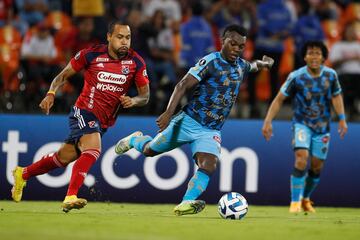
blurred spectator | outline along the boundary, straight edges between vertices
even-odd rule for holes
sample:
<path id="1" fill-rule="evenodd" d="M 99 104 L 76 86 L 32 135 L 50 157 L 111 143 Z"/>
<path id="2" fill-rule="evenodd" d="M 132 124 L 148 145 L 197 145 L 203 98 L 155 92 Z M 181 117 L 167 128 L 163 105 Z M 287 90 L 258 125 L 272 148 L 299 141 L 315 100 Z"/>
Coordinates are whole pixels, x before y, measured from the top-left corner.
<path id="1" fill-rule="evenodd" d="M 304 8 L 299 10 L 299 18 L 295 24 L 292 34 L 294 39 L 295 47 L 295 67 L 296 69 L 300 67 L 305 65 L 301 52 L 302 47 L 305 42 L 310 41 L 314 41 L 316 40 L 323 41 L 325 37 L 320 21 L 315 12 L 315 9 L 310 9 Z"/>
<path id="2" fill-rule="evenodd" d="M 33 101 L 39 101 L 41 96 L 46 92 L 48 88 L 50 83 L 53 79 L 59 70 L 59 66 L 54 64 L 57 54 L 56 48 L 53 37 L 50 33 L 50 28 L 43 22 L 38 24 L 36 28 L 32 34 L 24 39 L 23 44 L 21 49 L 22 65 L 24 66 L 26 74 L 26 93 L 28 98 L 27 101 L 28 106 L 32 106 Z"/>
<path id="3" fill-rule="evenodd" d="M 27 22 L 31 26 L 33 26 L 42 21 L 43 21 L 46 14 L 48 10 L 48 1 L 46 0 L 15 0 L 17 11 L 18 9 L 18 14 L 21 19 Z"/>
<path id="4" fill-rule="evenodd" d="M 360 42 L 357 38 L 357 34 L 355 30 L 355 23 L 351 23 L 346 26 L 343 40 L 334 44 L 330 52 L 329 58 L 334 67 L 339 75 L 340 81 L 344 90 L 344 99 L 346 106 L 346 108 L 349 112 L 349 118 L 352 119 L 357 112 L 357 108 L 355 104 L 357 99 L 359 101 L 360 85 Z"/>
<path id="5" fill-rule="evenodd" d="M 207 22 L 202 15 L 203 13 L 203 5 L 199 1 L 192 4 L 192 16 L 189 21 L 181 25 L 181 29 L 182 47 L 180 54 L 180 63 L 181 67 L 187 71 L 190 67 L 194 66 L 197 61 L 202 57 L 213 51 L 214 51 L 214 47 L 213 38 L 210 25 Z"/>
<path id="6" fill-rule="evenodd" d="M 140 45 L 139 52 L 144 58 L 147 65 L 147 70 L 149 77 L 151 80 L 151 97 L 149 105 L 152 110 L 152 113 L 160 113 L 163 109 L 171 93 L 173 87 L 177 80 L 173 63 L 174 62 L 173 55 L 173 39 L 172 30 L 166 26 L 166 18 L 161 10 L 156 10 L 153 17 L 149 21 L 145 22 L 140 26 L 139 33 Z"/>
<path id="7" fill-rule="evenodd" d="M 179 5 L 178 1 L 172 0 L 143 0 L 143 14 L 148 18 L 152 18 L 154 15 L 156 11 L 160 10 L 164 13 L 165 17 L 166 20 L 172 22 L 178 22 L 180 23 L 182 17 L 181 12 L 180 3 Z"/>
<path id="8" fill-rule="evenodd" d="M 271 95 L 269 100 L 272 101 L 276 94 L 279 86 L 278 75 L 281 57 L 284 50 L 284 40 L 289 36 L 293 26 L 290 10 L 287 7 L 284 0 L 267 0 L 257 5 L 257 17 L 258 29 L 255 41 L 255 50 L 253 59 L 261 59 L 263 55 L 271 56 L 275 61 L 273 66 L 270 71 L 270 77 Z M 250 110 L 250 117 L 255 118 L 260 117 L 260 115 L 256 101 L 256 81 L 257 74 L 250 74 L 248 81 L 248 87 Z"/>

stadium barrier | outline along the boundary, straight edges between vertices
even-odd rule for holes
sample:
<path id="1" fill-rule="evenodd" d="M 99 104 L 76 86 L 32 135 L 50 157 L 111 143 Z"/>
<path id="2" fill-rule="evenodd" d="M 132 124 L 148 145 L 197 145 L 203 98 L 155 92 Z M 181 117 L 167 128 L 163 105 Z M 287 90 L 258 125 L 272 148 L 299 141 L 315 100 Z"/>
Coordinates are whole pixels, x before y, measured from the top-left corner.
<path id="1" fill-rule="evenodd" d="M 153 117 L 119 117 L 117 124 L 106 133 L 103 138 L 102 154 L 85 179 L 85 187 L 81 188 L 79 195 L 93 201 L 140 202 L 141 203 L 178 203 L 186 189 L 188 180 L 196 169 L 188 145 L 156 157 L 146 159 L 134 149 L 122 156 L 117 156 L 114 152 L 114 146 L 119 139 L 137 130 L 141 130 L 146 134 L 154 136 L 158 130 Z M 274 136 L 270 142 L 266 142 L 261 134 L 262 121 L 229 120 L 225 123 L 222 133 L 222 150 L 220 162 L 217 170 L 213 175 L 207 190 L 201 198 L 210 203 L 216 203 L 224 192 L 235 191 L 244 195 L 250 204 L 263 205 L 287 205 L 289 201 L 289 182 L 294 160 L 291 144 L 292 138 L 291 123 L 286 121 L 277 121 L 273 122 Z M 17 165 L 25 166 L 39 159 L 43 155 L 56 151 L 69 133 L 66 116 L 12 115 L 0 115 L 0 199 L 9 199 L 12 180 L 11 170 Z M 341 141 L 337 133 L 337 123 L 332 124 L 330 149 L 318 188 L 312 196 L 317 205 L 360 207 L 360 192 L 358 175 L 360 167 L 360 149 L 359 145 L 360 123 L 349 124 L 349 134 Z M 66 192 L 71 172 L 71 164 L 68 168 L 55 170 L 49 174 L 45 174 L 30 180 L 24 191 L 23 200 L 62 200 Z"/>

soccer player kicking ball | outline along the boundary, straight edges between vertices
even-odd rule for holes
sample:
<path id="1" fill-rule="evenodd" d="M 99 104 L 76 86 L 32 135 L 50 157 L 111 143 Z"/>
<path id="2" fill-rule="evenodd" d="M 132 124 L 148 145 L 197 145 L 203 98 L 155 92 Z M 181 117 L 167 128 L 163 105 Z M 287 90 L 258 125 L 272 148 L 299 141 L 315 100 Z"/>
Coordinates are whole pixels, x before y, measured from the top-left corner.
<path id="1" fill-rule="evenodd" d="M 40 104 L 41 109 L 48 115 L 54 101 L 56 92 L 66 81 L 69 77 L 84 69 L 84 87 L 69 115 L 70 134 L 58 151 L 52 154 L 43 156 L 40 160 L 26 167 L 16 167 L 13 172 L 14 178 L 14 185 L 12 189 L 12 197 L 17 203 L 21 200 L 26 181 L 32 177 L 43 174 L 60 167 L 65 167 L 71 162 L 76 161 L 73 167 L 70 182 L 67 193 L 62 205 L 63 211 L 67 212 L 74 208 L 78 209 L 82 208 L 87 204 L 87 200 L 77 197 L 78 191 L 91 167 L 99 157 L 101 152 L 101 137 L 106 131 L 108 127 L 112 126 L 115 122 L 119 107 L 127 108 L 146 105 L 149 98 L 149 82 L 146 72 L 146 66 L 142 58 L 134 51 L 130 49 L 131 35 L 129 26 L 124 25 L 120 22 L 114 22 L 109 25 L 107 36 L 108 45 L 98 45 L 79 51 L 69 63 L 54 79 L 46 96 Z M 125 95 L 134 81 L 137 87 L 138 95 L 131 98 Z"/>
<path id="2" fill-rule="evenodd" d="M 175 87 L 165 112 L 161 114 L 157 120 L 157 124 L 160 128 L 159 133 L 155 138 L 148 136 L 142 136 L 142 132 L 136 132 L 120 140 L 116 145 L 115 152 L 121 154 L 133 148 L 147 156 L 154 156 L 171 150 L 185 144 L 190 144 L 194 159 L 199 168 L 189 182 L 187 190 L 180 204 L 174 208 L 175 215 L 194 214 L 204 210 L 205 202 L 197 199 L 207 188 L 211 174 L 215 171 L 220 154 L 221 142 L 221 129 L 239 92 L 241 83 L 248 73 L 266 67 L 270 68 L 274 62 L 271 58 L 264 56 L 262 61 L 258 60 L 250 63 L 240 58 L 245 46 L 247 30 L 237 25 L 231 25 L 225 28 L 222 38 L 222 48 L 220 52 L 214 52 L 204 57 L 193 67 L 189 71 Z M 196 86 L 196 88 L 188 103 L 179 113 L 174 116 L 175 110 L 183 96 Z"/>
<path id="3" fill-rule="evenodd" d="M 272 126 L 271 122 L 278 112 L 286 98 L 290 97 L 294 99 L 293 106 L 294 111 L 293 122 L 293 134 L 294 132 L 293 146 L 295 154 L 295 164 L 294 169 L 291 175 L 291 202 L 289 212 L 294 213 L 301 212 L 301 208 L 306 212 L 315 212 L 310 197 L 318 184 L 320 179 L 320 173 L 327 155 L 330 139 L 330 135 L 329 130 L 331 117 L 330 106 L 332 103 L 339 118 L 339 124 L 338 131 L 342 139 L 347 132 L 347 124 L 345 118 L 343 100 L 341 94 L 341 89 L 336 72 L 334 70 L 323 65 L 328 55 L 328 51 L 324 43 L 317 41 L 311 41 L 304 44 L 302 55 L 307 65 L 292 72 L 273 101 L 269 109 L 263 124 L 262 132 L 266 140 L 270 140 L 272 133 Z M 306 175 L 307 162 L 310 154 L 310 168 Z"/>

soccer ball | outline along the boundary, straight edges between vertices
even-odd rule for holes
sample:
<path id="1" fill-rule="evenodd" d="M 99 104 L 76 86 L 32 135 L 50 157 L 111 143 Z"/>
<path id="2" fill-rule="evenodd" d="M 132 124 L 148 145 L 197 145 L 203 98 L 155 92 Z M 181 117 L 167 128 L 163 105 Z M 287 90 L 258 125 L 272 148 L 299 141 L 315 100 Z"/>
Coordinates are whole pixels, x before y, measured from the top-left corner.
<path id="1" fill-rule="evenodd" d="M 235 192 L 231 192 L 223 195 L 220 199 L 218 203 L 218 211 L 221 217 L 225 219 L 237 219 L 239 220 L 243 218 L 247 214 L 248 210 L 248 205 L 247 200 L 240 194 Z"/>

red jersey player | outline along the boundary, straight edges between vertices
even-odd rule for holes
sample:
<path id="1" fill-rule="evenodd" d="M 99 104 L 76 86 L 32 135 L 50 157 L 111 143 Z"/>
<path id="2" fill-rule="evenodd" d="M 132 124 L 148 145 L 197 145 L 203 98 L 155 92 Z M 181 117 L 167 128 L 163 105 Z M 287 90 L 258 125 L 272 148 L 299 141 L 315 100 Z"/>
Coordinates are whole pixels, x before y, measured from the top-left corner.
<path id="1" fill-rule="evenodd" d="M 77 198 L 77 193 L 83 182 L 88 171 L 98 158 L 101 152 L 101 136 L 108 128 L 114 124 L 119 107 L 127 108 L 145 105 L 149 99 L 149 82 L 146 72 L 146 65 L 142 58 L 130 48 L 131 34 L 129 26 L 114 22 L 109 25 L 107 36 L 108 45 L 99 45 L 79 51 L 64 69 L 54 79 L 46 96 L 39 105 L 44 112 L 48 114 L 54 102 L 55 93 L 66 81 L 71 76 L 83 69 L 84 73 L 84 87 L 69 115 L 70 134 L 58 151 L 55 153 L 44 156 L 38 161 L 26 167 L 16 167 L 13 172 L 14 178 L 14 185 L 12 189 L 12 197 L 17 203 L 21 200 L 22 192 L 27 180 L 31 177 L 46 173 L 56 168 L 63 167 L 76 160 L 73 169 L 67 193 L 62 205 L 63 211 L 67 212 L 74 208 L 78 209 L 83 208 L 87 203 L 87 199 Z M 137 87 L 138 95 L 134 97 L 125 96 L 134 81 Z"/>

